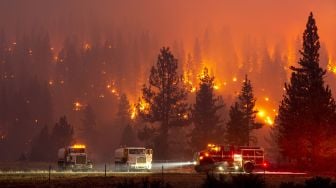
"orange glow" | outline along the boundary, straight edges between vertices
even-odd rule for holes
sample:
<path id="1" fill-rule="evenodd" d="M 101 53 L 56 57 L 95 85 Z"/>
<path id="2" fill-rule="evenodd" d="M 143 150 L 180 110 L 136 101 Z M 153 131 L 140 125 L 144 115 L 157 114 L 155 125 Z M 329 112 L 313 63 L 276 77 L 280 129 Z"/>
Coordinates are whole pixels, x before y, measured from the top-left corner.
<path id="1" fill-rule="evenodd" d="M 329 57 L 327 66 L 327 70 L 335 74 L 336 74 L 336 63 L 334 63 L 332 57 Z"/>
<path id="2" fill-rule="evenodd" d="M 135 106 L 134 106 L 131 111 L 130 113 L 130 117 L 133 121 L 136 117 L 137 115 L 137 110 Z"/>
<path id="3" fill-rule="evenodd" d="M 257 114 L 260 118 L 266 117 L 265 116 L 265 111 L 263 110 L 259 110 Z"/>
<path id="4" fill-rule="evenodd" d="M 147 113 L 149 109 L 149 104 L 147 103 L 142 99 L 139 101 L 139 109 L 142 113 L 143 112 Z"/>
<path id="5" fill-rule="evenodd" d="M 219 90 L 220 88 L 220 86 L 216 84 L 212 87 L 216 90 Z"/>
<path id="6" fill-rule="evenodd" d="M 233 77 L 232 80 L 233 82 L 237 82 L 237 77 Z"/>
<path id="7" fill-rule="evenodd" d="M 192 93 L 196 92 L 196 87 L 192 87 L 190 91 Z"/>
<path id="8" fill-rule="evenodd" d="M 75 111 L 79 111 L 83 109 L 84 105 L 77 101 L 78 102 L 74 102 L 74 106 L 73 110 Z"/>
<path id="9" fill-rule="evenodd" d="M 91 49 L 91 45 L 89 43 L 85 43 L 84 45 L 84 49 L 87 50 Z"/>
<path id="10" fill-rule="evenodd" d="M 272 119 L 268 116 L 267 116 L 265 120 L 265 123 L 269 125 L 273 125 L 274 123 Z"/>

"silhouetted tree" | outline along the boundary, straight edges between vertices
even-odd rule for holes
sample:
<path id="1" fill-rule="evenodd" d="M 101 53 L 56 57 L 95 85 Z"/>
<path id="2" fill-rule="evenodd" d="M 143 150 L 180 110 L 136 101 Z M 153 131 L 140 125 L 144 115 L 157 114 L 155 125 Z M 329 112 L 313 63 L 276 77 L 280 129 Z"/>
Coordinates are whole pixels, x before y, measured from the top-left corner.
<path id="1" fill-rule="evenodd" d="M 72 126 L 67 122 L 67 118 L 64 116 L 60 118 L 58 123 L 56 123 L 52 130 L 51 135 L 51 145 L 52 151 L 51 153 L 55 154 L 55 158 L 57 155 L 57 150 L 60 148 L 65 147 L 70 145 L 73 140 L 74 131 Z"/>
<path id="2" fill-rule="evenodd" d="M 229 122 L 227 122 L 226 139 L 228 143 L 236 145 L 246 145 L 248 141 L 248 131 L 245 131 L 249 129 L 244 121 L 244 115 L 237 101 L 230 107 L 229 116 Z"/>
<path id="3" fill-rule="evenodd" d="M 331 148 L 335 148 L 334 142 L 332 138 L 335 133 L 335 120 L 336 114 L 335 112 L 336 106 L 329 87 L 325 86 L 324 79 L 326 72 L 319 65 L 319 52 L 320 46 L 319 37 L 317 31 L 318 30 L 312 12 L 308 19 L 305 30 L 303 34 L 303 44 L 301 52 L 301 57 L 299 61 L 299 67 L 291 67 L 292 72 L 290 82 L 291 83 L 285 84 L 286 91 L 279 108 L 279 131 L 280 135 L 278 143 L 283 155 L 288 159 L 295 162 L 302 167 L 306 168 L 312 165 L 321 165 L 323 157 L 329 157 L 336 151 Z"/>
<path id="4" fill-rule="evenodd" d="M 125 146 L 135 146 L 136 142 L 136 133 L 134 128 L 129 124 L 124 128 L 124 129 L 122 133 L 121 138 L 120 145 Z"/>
<path id="5" fill-rule="evenodd" d="M 120 97 L 118 107 L 117 115 L 117 119 L 119 126 L 123 127 L 123 128 L 130 123 L 130 115 L 131 107 L 128 99 L 126 95 L 124 94 L 123 93 Z"/>
<path id="6" fill-rule="evenodd" d="M 255 108 L 255 104 L 256 100 L 253 93 L 253 90 L 250 79 L 249 81 L 246 74 L 242 87 L 241 91 L 238 97 L 238 101 L 231 107 L 230 112 L 230 118 L 227 124 L 227 138 L 229 143 L 235 143 L 241 145 L 248 145 L 250 144 L 251 134 L 250 134 L 253 129 L 261 128 L 262 124 L 256 122 L 255 120 L 257 112 L 254 108 Z"/>
<path id="7" fill-rule="evenodd" d="M 169 132 L 169 128 L 173 126 L 181 126 L 186 125 L 188 117 L 186 119 L 187 111 L 187 105 L 185 101 L 188 94 L 182 84 L 182 77 L 177 74 L 178 62 L 168 48 L 162 48 L 157 60 L 156 66 L 152 66 L 148 86 L 144 85 L 142 98 L 145 103 L 148 104 L 148 110 L 140 110 L 139 112 L 146 122 L 156 123 L 155 122 L 161 123 L 157 129 L 158 133 L 155 137 L 154 142 L 154 148 L 157 152 L 157 157 L 162 158 L 167 157 L 169 145 L 168 140 Z"/>
<path id="8" fill-rule="evenodd" d="M 191 134 L 191 145 L 194 150 L 197 151 L 205 147 L 207 143 L 224 143 L 224 133 L 223 122 L 219 113 L 219 112 L 224 106 L 221 96 L 216 97 L 214 87 L 214 76 L 210 76 L 207 68 L 204 68 L 202 75 L 200 77 L 199 89 L 196 93 L 196 102 L 193 107 L 192 114 L 192 119 L 194 126 L 194 128 Z"/>
<path id="9" fill-rule="evenodd" d="M 93 109 L 90 105 L 87 105 L 83 112 L 82 127 L 82 131 L 83 141 L 84 139 L 87 144 L 90 149 L 91 147 L 94 148 L 94 146 L 96 143 L 97 136 L 96 123 L 96 116 Z"/>
<path id="10" fill-rule="evenodd" d="M 46 161 L 50 160 L 50 137 L 47 126 L 44 126 L 39 133 L 33 140 L 32 145 L 30 157 L 30 160 L 35 161 Z"/>

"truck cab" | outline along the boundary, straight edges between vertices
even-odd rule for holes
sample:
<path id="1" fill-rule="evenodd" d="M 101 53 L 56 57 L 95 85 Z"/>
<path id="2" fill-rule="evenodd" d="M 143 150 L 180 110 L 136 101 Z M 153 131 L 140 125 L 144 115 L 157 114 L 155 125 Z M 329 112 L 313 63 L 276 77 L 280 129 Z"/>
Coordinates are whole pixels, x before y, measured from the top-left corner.
<path id="1" fill-rule="evenodd" d="M 147 171 L 151 170 L 152 166 L 152 159 L 153 153 L 152 149 L 147 149 L 143 147 L 123 147 L 115 150 L 115 157 L 114 155 L 115 161 L 115 170 L 117 171 L 121 171 L 142 170 L 147 170 Z"/>
<path id="2" fill-rule="evenodd" d="M 88 160 L 86 149 L 85 145 L 72 145 L 74 146 L 69 146 L 64 148 L 60 148 L 58 151 L 58 165 L 61 170 L 65 170 L 84 171 L 91 170 L 93 167 L 92 162 Z"/>

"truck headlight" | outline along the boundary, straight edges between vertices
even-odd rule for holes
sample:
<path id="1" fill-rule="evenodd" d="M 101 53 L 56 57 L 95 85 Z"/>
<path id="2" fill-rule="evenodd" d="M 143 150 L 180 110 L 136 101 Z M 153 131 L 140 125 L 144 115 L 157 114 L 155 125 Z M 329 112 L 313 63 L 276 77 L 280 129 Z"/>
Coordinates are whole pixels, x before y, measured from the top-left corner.
<path id="1" fill-rule="evenodd" d="M 234 161 L 238 161 L 241 162 L 242 160 L 242 155 L 240 154 L 235 154 L 233 155 Z"/>

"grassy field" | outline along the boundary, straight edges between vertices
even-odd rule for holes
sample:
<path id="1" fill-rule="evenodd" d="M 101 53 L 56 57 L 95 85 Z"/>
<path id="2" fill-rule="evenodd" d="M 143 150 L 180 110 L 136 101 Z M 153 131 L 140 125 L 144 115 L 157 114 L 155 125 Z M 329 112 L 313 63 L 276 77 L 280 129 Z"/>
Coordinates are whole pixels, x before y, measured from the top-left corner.
<path id="1" fill-rule="evenodd" d="M 253 187 L 277 187 L 286 184 L 285 188 L 295 187 L 296 184 L 300 184 L 302 188 L 307 180 L 311 179 L 316 176 L 331 177 L 330 181 L 334 182 L 334 176 L 329 174 L 299 174 L 291 173 L 287 174 L 279 172 L 269 172 L 264 175 L 262 171 L 260 174 L 249 175 L 245 174 L 225 175 L 214 174 L 211 179 L 205 174 L 197 174 L 190 168 L 165 169 L 163 175 L 158 168 L 154 173 L 116 173 L 112 172 L 113 168 L 109 165 L 107 167 L 107 173 L 105 178 L 104 165 L 97 166 L 94 172 L 56 172 L 55 165 L 51 165 L 50 181 L 48 168 L 50 164 L 46 163 L 0 163 L 0 187 L 86 187 L 159 187 L 179 187 L 183 188 L 206 187 L 231 187 L 227 184 L 238 184 L 243 183 L 243 188 L 249 185 L 258 184 Z M 327 181 L 325 179 L 313 180 L 319 183 Z M 229 183 L 235 181 L 237 183 Z"/>
<path id="2" fill-rule="evenodd" d="M 4 173 L 0 175 L 0 187 L 146 187 L 149 185 L 152 187 L 179 187 L 183 188 L 196 187 L 202 187 L 207 177 L 205 174 L 194 174 L 172 173 L 163 173 L 165 174 L 157 173 L 153 174 L 149 173 L 107 173 L 106 178 L 104 173 L 51 173 L 50 182 L 48 173 L 39 173 L 35 172 L 33 173 Z M 243 181 L 251 181 L 246 179 L 256 178 L 260 181 L 265 181 L 265 187 L 278 187 L 283 182 L 294 182 L 303 184 L 308 179 L 312 177 L 308 175 L 277 175 L 273 174 L 271 175 L 253 175 L 249 177 L 251 175 L 232 175 L 235 176 L 243 176 L 237 178 L 243 178 Z M 217 179 L 219 175 L 214 175 Z"/>

